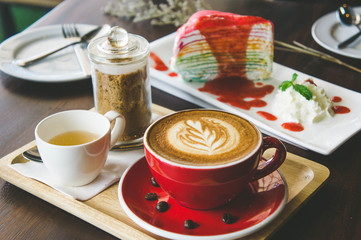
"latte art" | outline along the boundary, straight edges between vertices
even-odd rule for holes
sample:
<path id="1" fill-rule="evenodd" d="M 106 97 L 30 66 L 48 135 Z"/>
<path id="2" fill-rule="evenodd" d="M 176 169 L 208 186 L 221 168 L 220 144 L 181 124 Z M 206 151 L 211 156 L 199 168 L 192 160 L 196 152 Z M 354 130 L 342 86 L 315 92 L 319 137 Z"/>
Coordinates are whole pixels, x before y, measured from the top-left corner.
<path id="1" fill-rule="evenodd" d="M 190 165 L 208 166 L 224 164 L 240 160 L 252 152 L 256 148 L 260 141 L 260 135 L 254 126 L 244 119 L 238 116 L 228 113 L 220 111 L 204 110 L 193 110 L 189 111 L 185 111 L 170 115 L 158 121 L 148 129 L 147 140 L 150 148 L 157 154 L 170 161 L 181 164 Z"/>
<path id="2" fill-rule="evenodd" d="M 204 117 L 198 120 L 188 120 L 180 122 L 169 128 L 167 135 L 168 142 L 174 143 L 174 148 L 185 153 L 191 152 L 195 154 L 208 155 L 220 153 L 228 151 L 235 147 L 235 143 L 239 142 L 239 136 L 235 128 L 231 125 L 225 122 L 221 122 L 217 119 Z"/>

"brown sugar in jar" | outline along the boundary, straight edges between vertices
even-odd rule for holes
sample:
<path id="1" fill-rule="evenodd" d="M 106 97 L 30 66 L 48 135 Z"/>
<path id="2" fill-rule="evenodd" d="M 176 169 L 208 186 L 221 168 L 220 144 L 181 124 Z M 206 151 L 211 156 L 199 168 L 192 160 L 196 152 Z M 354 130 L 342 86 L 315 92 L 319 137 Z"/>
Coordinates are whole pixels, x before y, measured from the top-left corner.
<path id="1" fill-rule="evenodd" d="M 126 126 L 123 134 L 119 141 L 129 141 L 142 137 L 146 129 L 150 124 L 152 115 L 151 110 L 151 102 L 150 94 L 147 90 L 149 82 L 146 66 L 145 66 L 140 69 L 132 73 L 116 75 L 106 74 L 100 72 L 96 69 L 96 81 L 97 85 L 96 90 L 96 108 L 99 113 L 104 114 L 110 110 L 114 110 L 122 114 L 126 120 Z"/>

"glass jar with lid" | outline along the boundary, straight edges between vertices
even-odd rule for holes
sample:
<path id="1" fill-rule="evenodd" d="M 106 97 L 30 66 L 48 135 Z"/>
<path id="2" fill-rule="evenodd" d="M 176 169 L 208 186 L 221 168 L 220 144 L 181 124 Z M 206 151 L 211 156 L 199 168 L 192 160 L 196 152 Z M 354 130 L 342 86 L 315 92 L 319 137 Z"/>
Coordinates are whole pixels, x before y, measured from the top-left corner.
<path id="1" fill-rule="evenodd" d="M 149 44 L 147 40 L 140 36 L 128 33 L 125 29 L 118 27 L 113 27 L 108 35 L 94 40 L 89 44 L 88 49 L 92 72 L 92 79 L 95 107 L 96 111 L 103 114 L 111 110 L 116 111 L 124 116 L 126 123 L 125 129 L 123 135 L 119 140 L 119 144 L 132 142 L 141 140 L 146 129 L 149 125 L 152 117 L 151 106 L 151 89 L 149 75 L 149 67 L 148 63 L 149 55 Z"/>

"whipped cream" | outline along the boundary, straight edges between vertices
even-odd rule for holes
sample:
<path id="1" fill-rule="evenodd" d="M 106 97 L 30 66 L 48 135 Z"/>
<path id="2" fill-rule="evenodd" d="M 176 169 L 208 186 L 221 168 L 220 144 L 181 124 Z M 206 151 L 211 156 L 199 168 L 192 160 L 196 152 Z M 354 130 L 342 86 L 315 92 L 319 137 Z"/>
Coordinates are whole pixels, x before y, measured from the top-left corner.
<path id="1" fill-rule="evenodd" d="M 278 89 L 272 108 L 273 112 L 281 119 L 286 122 L 309 123 L 313 123 L 318 122 L 322 120 L 327 117 L 330 117 L 334 115 L 332 108 L 333 104 L 330 98 L 326 94 L 325 90 L 323 88 L 319 87 L 310 79 L 302 82 L 296 81 L 295 80 L 294 84 L 299 84 L 307 87 L 312 93 L 312 98 L 308 100 L 291 86 L 284 91 Z"/>

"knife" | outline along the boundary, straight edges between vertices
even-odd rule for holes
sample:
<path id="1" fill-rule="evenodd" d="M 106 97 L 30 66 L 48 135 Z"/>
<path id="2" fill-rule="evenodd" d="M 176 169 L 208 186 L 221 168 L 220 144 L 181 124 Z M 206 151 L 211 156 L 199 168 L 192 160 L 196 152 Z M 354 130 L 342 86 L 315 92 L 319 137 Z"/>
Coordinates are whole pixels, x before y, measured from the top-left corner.
<path id="1" fill-rule="evenodd" d="M 81 37 L 77 37 L 67 38 L 66 41 L 62 42 L 63 43 L 58 44 L 58 46 L 52 49 L 43 52 L 34 56 L 28 58 L 20 59 L 14 59 L 13 62 L 16 65 L 21 66 L 23 67 L 48 56 L 65 48 L 79 43 L 87 43 L 103 28 L 100 26 L 90 31 Z"/>
<path id="2" fill-rule="evenodd" d="M 361 36 L 361 29 L 360 31 L 344 41 L 339 44 L 338 44 L 337 48 L 338 46 L 338 49 L 343 49 L 353 42 L 358 38 Z"/>
<path id="3" fill-rule="evenodd" d="M 84 77 L 90 77 L 91 75 L 91 68 L 89 59 L 86 51 L 85 50 L 87 47 L 89 41 L 85 42 L 87 43 L 82 43 L 74 45 L 73 47 L 79 64 L 82 72 L 84 75 Z M 106 24 L 101 27 L 101 28 L 95 35 L 91 37 L 91 40 L 94 39 L 104 36 L 108 33 L 111 27 L 110 25 Z"/>

